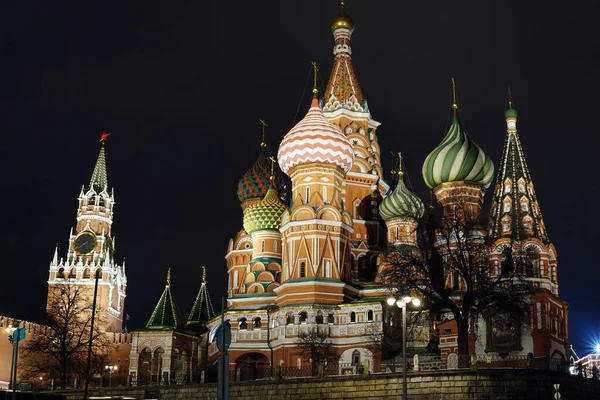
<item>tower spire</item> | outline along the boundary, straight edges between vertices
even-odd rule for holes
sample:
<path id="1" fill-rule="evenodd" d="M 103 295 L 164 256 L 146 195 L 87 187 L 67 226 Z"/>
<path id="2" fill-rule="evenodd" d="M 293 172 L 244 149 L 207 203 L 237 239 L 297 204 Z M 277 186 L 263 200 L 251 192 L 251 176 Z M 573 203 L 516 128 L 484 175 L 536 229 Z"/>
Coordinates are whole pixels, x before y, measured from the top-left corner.
<path id="1" fill-rule="evenodd" d="M 206 269 L 204 265 L 202 268 L 202 283 L 199 291 L 189 316 L 187 322 L 187 326 L 192 325 L 200 323 L 205 323 L 211 319 L 214 315 L 214 310 L 211 302 L 206 283 Z"/>
<path id="2" fill-rule="evenodd" d="M 534 237 L 548 245 L 549 241 L 535 192 L 531 177 L 517 131 L 517 113 L 513 106 L 512 94 L 509 87 L 508 96 L 508 109 L 504 112 L 507 125 L 507 134 L 500 166 L 497 177 L 490 217 L 489 230 L 493 240 L 508 237 L 518 241 L 527 238 Z"/>
<path id="3" fill-rule="evenodd" d="M 101 149 L 94 168 L 90 182 L 90 188 L 92 188 L 98 192 L 108 189 L 107 173 L 106 169 L 105 152 L 105 144 L 110 133 L 104 132 L 100 136 Z"/>
<path id="4" fill-rule="evenodd" d="M 169 268 L 167 274 L 167 281 L 166 285 L 169 287 L 170 287 L 171 275 L 171 268 Z"/>

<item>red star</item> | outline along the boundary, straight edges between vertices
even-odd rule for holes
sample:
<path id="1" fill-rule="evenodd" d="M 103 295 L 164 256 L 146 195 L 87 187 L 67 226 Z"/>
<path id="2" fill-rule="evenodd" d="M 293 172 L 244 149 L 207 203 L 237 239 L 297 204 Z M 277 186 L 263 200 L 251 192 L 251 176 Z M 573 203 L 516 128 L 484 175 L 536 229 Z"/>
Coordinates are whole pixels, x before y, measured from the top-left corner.
<path id="1" fill-rule="evenodd" d="M 100 142 L 104 142 L 106 141 L 108 137 L 111 133 L 104 132 L 100 134 L 101 140 L 100 138 Z"/>

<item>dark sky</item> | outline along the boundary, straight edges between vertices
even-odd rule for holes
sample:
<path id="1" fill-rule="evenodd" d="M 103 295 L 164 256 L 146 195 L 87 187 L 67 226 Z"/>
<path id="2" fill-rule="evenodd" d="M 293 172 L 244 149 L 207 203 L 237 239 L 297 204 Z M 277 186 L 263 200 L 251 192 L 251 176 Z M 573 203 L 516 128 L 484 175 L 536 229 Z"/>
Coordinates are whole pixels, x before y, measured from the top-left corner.
<path id="1" fill-rule="evenodd" d="M 201 265 L 207 265 L 209 288 L 216 303 L 226 284 L 224 255 L 228 241 L 241 227 L 241 211 L 236 194 L 237 180 L 258 156 L 262 117 L 269 121 L 268 150 L 274 154 L 282 137 L 291 127 L 298 108 L 301 118 L 308 108 L 308 91 L 299 105 L 312 59 L 318 61 L 325 82 L 331 69 L 333 41 L 328 25 L 339 9 L 337 0 L 273 1 L 166 1 L 119 2 L 26 1 L 4 2 L 0 18 L 0 152 L 2 228 L 0 232 L 0 313 L 39 322 L 44 310 L 49 265 L 57 242 L 64 257 L 70 228 L 74 225 L 78 191 L 90 178 L 99 148 L 99 132 L 113 132 L 107 145 L 108 179 L 116 194 L 114 231 L 117 258 L 126 257 L 129 283 L 127 301 L 131 329 L 144 326 L 162 290 L 167 268 L 173 268 L 172 286 L 182 313 L 187 317 L 201 282 Z M 600 55 L 600 3 L 591 1 L 428 1 L 350 0 L 346 10 L 357 22 L 352 42 L 354 65 L 374 119 L 383 122 L 378 132 L 386 175 L 391 167 L 390 150 L 403 152 L 414 191 L 427 200 L 427 192 L 419 171 L 425 157 L 445 136 L 450 102 L 450 77 L 456 78 L 463 119 L 469 135 L 499 164 L 505 136 L 504 108 L 509 84 L 519 116 L 519 132 L 551 240 L 559 252 L 560 296 L 570 303 L 570 336 L 579 354 L 588 353 L 588 340 L 600 337 L 599 296 L 600 270 L 596 232 L 600 223 L 598 173 L 598 106 Z"/>

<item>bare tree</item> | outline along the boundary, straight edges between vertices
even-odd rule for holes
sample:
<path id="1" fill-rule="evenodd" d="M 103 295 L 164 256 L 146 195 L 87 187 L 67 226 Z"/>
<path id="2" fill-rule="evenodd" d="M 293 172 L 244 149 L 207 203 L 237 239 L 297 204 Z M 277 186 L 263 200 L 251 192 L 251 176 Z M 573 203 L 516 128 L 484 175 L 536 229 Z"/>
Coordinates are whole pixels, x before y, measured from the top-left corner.
<path id="1" fill-rule="evenodd" d="M 402 245 L 388 248 L 385 255 L 387 266 L 384 270 L 384 280 L 389 286 L 408 293 L 414 293 L 425 299 L 425 304 L 431 312 L 451 313 L 457 325 L 459 355 L 468 355 L 469 331 L 478 315 L 503 314 L 522 319 L 529 309 L 528 303 L 532 292 L 532 287 L 521 272 L 525 270 L 522 266 L 522 257 L 514 257 L 509 245 L 501 265 L 494 261 L 491 255 L 492 248 L 480 221 L 478 215 L 459 205 L 450 212 L 446 211 L 440 218 L 432 213 L 427 222 L 417 226 L 417 246 Z"/>
<path id="2" fill-rule="evenodd" d="M 85 378 L 88 345 L 91 337 L 92 343 L 92 353 L 90 375 L 101 372 L 109 353 L 109 339 L 101 332 L 102 320 L 102 313 L 97 311 L 94 332 L 90 336 L 90 328 L 92 315 L 91 308 L 93 297 L 91 290 L 66 283 L 58 286 L 49 292 L 49 304 L 43 325 L 39 332 L 32 335 L 23 343 L 21 362 L 21 367 L 25 374 L 32 377 L 42 374 L 54 379 L 59 379 L 61 389 L 66 389 L 67 379 L 77 377 L 80 381 Z"/>
<path id="3" fill-rule="evenodd" d="M 296 343 L 297 347 L 299 348 L 301 357 L 305 361 L 311 362 L 313 375 L 317 375 L 317 369 L 319 365 L 325 366 L 331 362 L 335 362 L 338 358 L 333 349 L 333 343 L 329 339 L 327 333 L 311 327 L 308 331 L 299 333 Z"/>

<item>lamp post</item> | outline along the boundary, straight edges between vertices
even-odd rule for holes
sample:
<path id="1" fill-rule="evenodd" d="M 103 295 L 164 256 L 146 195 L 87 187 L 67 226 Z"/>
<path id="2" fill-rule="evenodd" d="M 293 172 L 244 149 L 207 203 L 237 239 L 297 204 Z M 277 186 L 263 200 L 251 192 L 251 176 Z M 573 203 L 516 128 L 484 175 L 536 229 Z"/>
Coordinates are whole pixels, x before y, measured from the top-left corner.
<path id="1" fill-rule="evenodd" d="M 114 365 L 106 365 L 105 368 L 106 372 L 107 370 L 109 374 L 109 387 L 111 387 L 111 382 L 112 374 L 118 370 L 118 366 Z"/>
<path id="2" fill-rule="evenodd" d="M 17 328 L 10 326 L 4 329 L 8 335 L 8 339 L 9 341 L 13 346 L 13 351 L 11 363 L 11 370 L 9 380 L 9 389 L 12 389 L 14 392 L 13 376 L 15 360 L 16 354 L 15 355 L 16 348 L 14 338 L 14 332 L 15 332 Z"/>
<path id="3" fill-rule="evenodd" d="M 402 384 L 403 400 L 407 400 L 407 387 L 406 383 L 407 375 L 407 362 L 406 358 L 407 334 L 407 305 L 410 301 L 415 307 L 419 306 L 421 302 L 419 298 L 407 296 L 403 296 L 397 299 L 391 295 L 387 300 L 388 305 L 393 306 L 394 304 L 402 309 L 402 350 L 403 372 L 403 382 Z"/>

